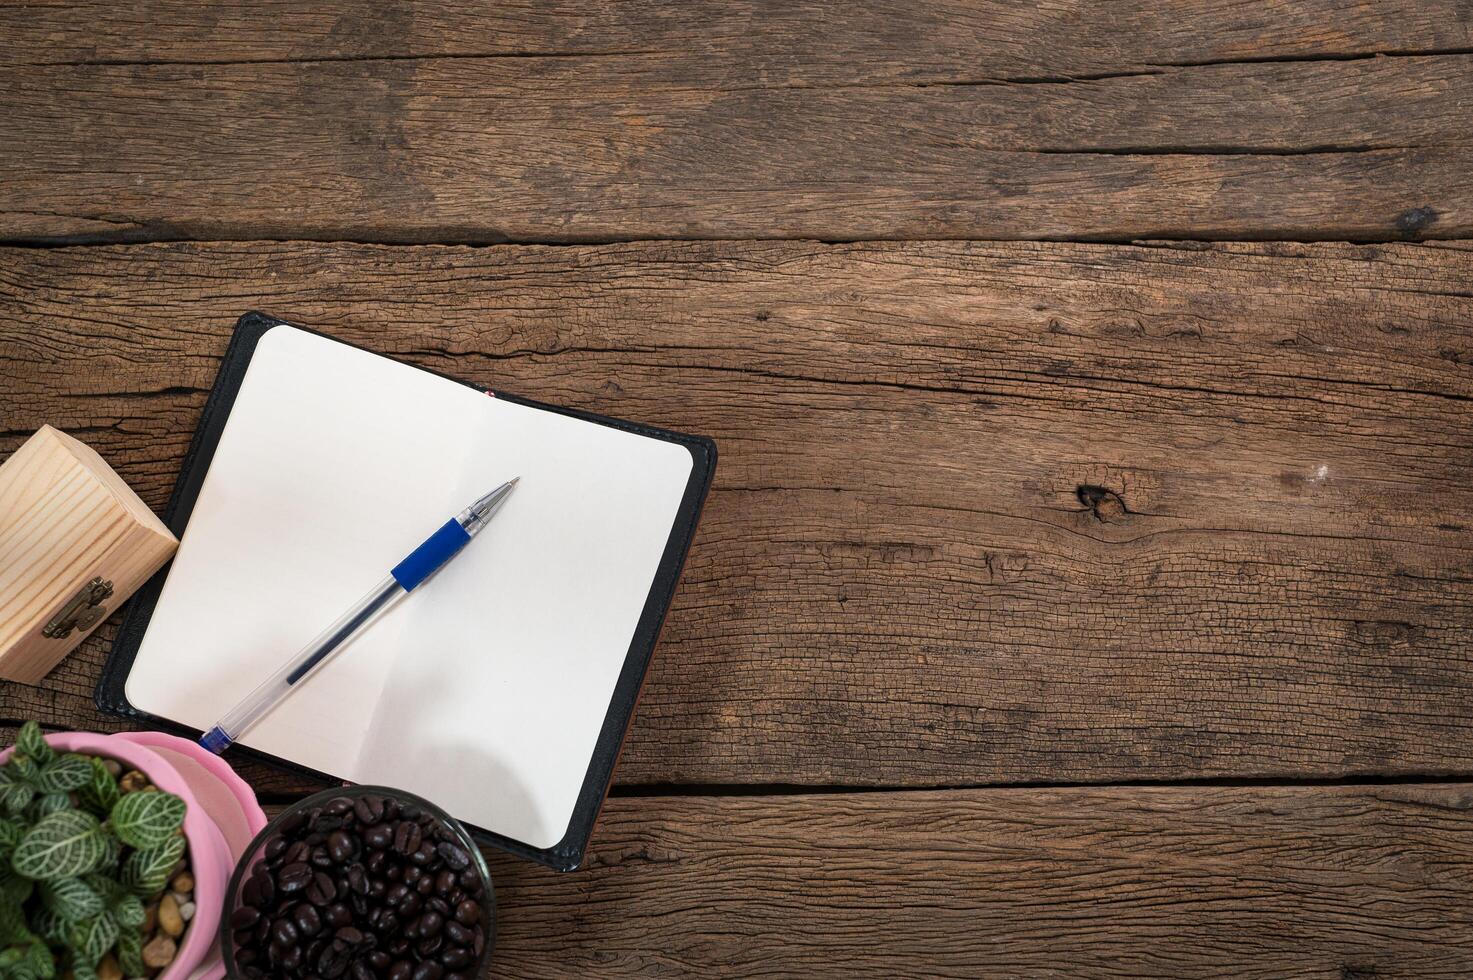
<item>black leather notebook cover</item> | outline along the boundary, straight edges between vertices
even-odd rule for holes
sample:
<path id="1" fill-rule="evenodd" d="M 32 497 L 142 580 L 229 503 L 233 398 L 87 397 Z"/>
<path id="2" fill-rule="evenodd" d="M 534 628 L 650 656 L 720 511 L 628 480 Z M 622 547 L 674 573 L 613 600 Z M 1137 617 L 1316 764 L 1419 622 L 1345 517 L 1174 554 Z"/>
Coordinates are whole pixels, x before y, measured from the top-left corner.
<path id="1" fill-rule="evenodd" d="M 621 672 L 565 837 L 551 848 L 536 848 L 475 826 L 468 827 L 480 841 L 564 871 L 578 868 L 609 785 L 666 612 L 671 603 L 715 468 L 717 448 L 712 440 L 543 404 L 494 389 L 498 398 L 682 445 L 690 451 L 694 464 L 673 526 Z M 175 534 L 182 536 L 257 343 L 268 329 L 287 322 L 253 311 L 238 321 L 163 518 Z M 199 734 L 175 723 L 137 710 L 127 699 L 124 687 L 170 568 L 166 565 L 131 600 L 94 695 L 100 709 L 194 738 Z M 251 756 L 323 779 L 336 778 L 238 745 L 229 754 Z M 478 390 L 494 390 L 451 378 Z M 488 784 L 486 791 L 494 794 L 497 787 Z"/>

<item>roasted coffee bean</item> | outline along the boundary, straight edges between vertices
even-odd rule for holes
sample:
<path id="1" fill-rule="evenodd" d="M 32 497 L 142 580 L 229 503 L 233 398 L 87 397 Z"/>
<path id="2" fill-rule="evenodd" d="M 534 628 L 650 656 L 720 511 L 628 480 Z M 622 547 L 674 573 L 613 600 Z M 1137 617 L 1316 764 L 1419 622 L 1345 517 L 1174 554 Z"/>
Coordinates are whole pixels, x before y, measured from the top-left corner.
<path id="1" fill-rule="evenodd" d="M 394 849 L 401 854 L 407 855 L 416 852 L 420 846 L 422 838 L 422 832 L 418 824 L 410 820 L 403 820 L 396 827 L 394 837 Z"/>
<path id="2" fill-rule="evenodd" d="M 381 935 L 394 935 L 399 933 L 401 929 L 401 920 L 397 914 L 392 910 L 384 909 L 376 928 Z"/>
<path id="3" fill-rule="evenodd" d="M 440 935 L 423 938 L 415 945 L 416 954 L 422 959 L 434 958 L 444 945 L 444 937 Z"/>
<path id="4" fill-rule="evenodd" d="M 467 894 L 473 896 L 479 896 L 482 886 L 481 879 L 474 869 L 467 869 L 460 874 L 459 879 L 460 884 Z"/>
<path id="5" fill-rule="evenodd" d="M 284 949 L 277 962 L 281 969 L 289 973 L 295 973 L 300 969 L 303 959 L 302 949 L 294 945 Z"/>
<path id="6" fill-rule="evenodd" d="M 296 811 L 286 818 L 283 822 L 280 828 L 280 833 L 285 837 L 289 837 L 293 836 L 306 824 L 308 817 L 306 812 L 302 811 Z"/>
<path id="7" fill-rule="evenodd" d="M 360 895 L 366 895 L 369 891 L 369 879 L 366 870 L 360 865 L 354 865 L 348 868 L 347 875 L 348 885 L 351 891 Z"/>
<path id="8" fill-rule="evenodd" d="M 322 920 L 318 909 L 311 904 L 301 903 L 294 909 L 293 918 L 299 932 L 302 936 L 309 937 L 316 935 L 322 928 Z"/>
<path id="9" fill-rule="evenodd" d="M 437 856 L 433 845 L 430 841 L 425 841 L 420 845 L 419 849 L 408 855 L 410 861 L 415 865 L 422 867 L 428 866 L 435 862 Z"/>
<path id="10" fill-rule="evenodd" d="M 409 961 L 405 960 L 399 960 L 392 963 L 387 975 L 388 980 L 411 980 L 414 968 L 413 964 Z"/>
<path id="11" fill-rule="evenodd" d="M 383 818 L 384 802 L 381 797 L 373 796 L 365 796 L 358 799 L 354 804 L 355 815 L 360 823 L 366 826 L 376 824 Z"/>
<path id="12" fill-rule="evenodd" d="M 418 964 L 411 975 L 411 980 L 442 980 L 444 970 L 439 963 L 434 961 L 425 961 Z"/>
<path id="13" fill-rule="evenodd" d="M 253 906 L 243 905 L 233 911 L 230 918 L 230 926 L 237 930 L 242 930 L 254 925 L 260 917 L 259 911 Z"/>
<path id="14" fill-rule="evenodd" d="M 287 849 L 288 844 L 284 837 L 278 835 L 272 837 L 266 844 L 262 852 L 263 858 L 269 862 L 282 854 Z"/>
<path id="15" fill-rule="evenodd" d="M 419 879 L 415 885 L 415 889 L 417 893 L 423 896 L 429 896 L 433 891 L 433 881 L 430 877 L 426 876 Z"/>
<path id="16" fill-rule="evenodd" d="M 283 864 L 297 863 L 306 861 L 310 855 L 311 847 L 306 843 L 302 841 L 296 841 L 288 848 L 283 857 Z"/>
<path id="17" fill-rule="evenodd" d="M 265 904 L 262 895 L 262 887 L 259 878 L 251 877 L 246 880 L 241 889 L 241 901 L 248 907 L 257 908 Z"/>
<path id="18" fill-rule="evenodd" d="M 410 951 L 410 941 L 407 937 L 399 936 L 389 941 L 385 947 L 388 952 L 397 958 L 402 958 Z"/>
<path id="19" fill-rule="evenodd" d="M 399 905 L 398 910 L 401 916 L 407 921 L 416 916 L 422 907 L 423 901 L 417 892 L 410 891 L 405 897 Z"/>
<path id="20" fill-rule="evenodd" d="M 414 804 L 403 804 L 401 807 L 400 816 L 406 820 L 418 820 L 423 812 L 420 807 Z"/>
<path id="21" fill-rule="evenodd" d="M 340 798 L 331 801 L 322 808 L 322 813 L 332 816 L 343 816 L 353 809 L 354 805 L 353 801 L 347 798 Z"/>
<path id="22" fill-rule="evenodd" d="M 461 946 L 450 946 L 441 950 L 439 957 L 441 963 L 447 968 L 456 969 L 471 965 L 474 959 L 473 954 L 467 949 Z"/>
<path id="23" fill-rule="evenodd" d="M 393 828 L 386 824 L 380 823 L 370 828 L 364 835 L 364 844 L 372 850 L 383 850 L 391 845 L 393 838 Z"/>
<path id="24" fill-rule="evenodd" d="M 389 887 L 384 897 L 384 901 L 391 907 L 398 907 L 410 893 L 409 889 L 400 882 Z"/>
<path id="25" fill-rule="evenodd" d="M 455 919 L 463 925 L 472 926 L 479 920 L 481 911 L 479 904 L 468 899 L 459 903 L 455 909 Z"/>
<path id="26" fill-rule="evenodd" d="M 326 924 L 334 929 L 349 925 L 352 921 L 352 914 L 349 908 L 341 901 L 330 906 L 324 911 L 323 918 Z"/>
<path id="27" fill-rule="evenodd" d="M 275 921 L 273 925 L 271 934 L 273 942 L 283 947 L 296 945 L 298 938 L 298 932 L 292 920 L 287 918 L 283 918 Z"/>
<path id="28" fill-rule="evenodd" d="M 471 929 L 454 921 L 447 921 L 444 925 L 445 934 L 455 945 L 468 946 L 473 942 L 473 933 Z"/>
<path id="29" fill-rule="evenodd" d="M 442 842 L 437 845 L 436 850 L 450 868 L 459 871 L 466 869 L 471 863 L 470 857 L 464 849 L 450 842 Z"/>
<path id="30" fill-rule="evenodd" d="M 351 946 L 356 946 L 360 944 L 365 940 L 365 934 L 355 927 L 351 926 L 347 926 L 337 929 L 334 935 L 336 939 L 346 943 Z"/>
<path id="31" fill-rule="evenodd" d="M 353 840 L 348 834 L 341 830 L 337 830 L 330 834 L 327 843 L 327 853 L 335 864 L 345 864 L 355 853 L 357 849 Z"/>
<path id="32" fill-rule="evenodd" d="M 392 962 L 392 958 L 385 952 L 381 950 L 376 950 L 369 953 L 365 958 L 366 963 L 376 971 L 380 973 L 386 972 Z"/>
<path id="33" fill-rule="evenodd" d="M 432 909 L 422 913 L 412 928 L 420 937 L 428 937 L 438 935 L 445 924 L 443 916 Z"/>
<path id="34" fill-rule="evenodd" d="M 330 876 L 322 872 L 316 872 L 312 877 L 311 883 L 307 887 L 305 893 L 306 898 L 314 905 L 322 906 L 330 903 L 337 897 L 338 891 L 337 887 Z"/>
<path id="35" fill-rule="evenodd" d="M 403 882 L 407 885 L 413 886 L 424 876 L 424 872 L 418 867 L 411 866 L 404 869 L 402 877 Z"/>
<path id="36" fill-rule="evenodd" d="M 316 963 L 318 973 L 329 980 L 340 976 L 346 971 L 351 960 L 351 954 L 345 945 L 338 942 L 333 942 L 324 948 Z"/>
<path id="37" fill-rule="evenodd" d="M 381 879 L 371 879 L 369 886 L 369 897 L 376 899 L 380 899 L 385 895 L 387 888 L 387 883 Z"/>
<path id="38" fill-rule="evenodd" d="M 283 867 L 278 873 L 276 879 L 276 887 L 286 894 L 292 894 L 305 888 L 312 880 L 313 874 L 310 866 L 303 863 L 295 863 Z"/>
<path id="39" fill-rule="evenodd" d="M 375 971 L 365 962 L 360 960 L 354 962 L 351 968 L 351 975 L 354 980 L 376 980 Z"/>
<path id="40" fill-rule="evenodd" d="M 329 868 L 335 863 L 330 855 L 327 847 L 319 844 L 311 851 L 310 863 L 318 868 Z"/>

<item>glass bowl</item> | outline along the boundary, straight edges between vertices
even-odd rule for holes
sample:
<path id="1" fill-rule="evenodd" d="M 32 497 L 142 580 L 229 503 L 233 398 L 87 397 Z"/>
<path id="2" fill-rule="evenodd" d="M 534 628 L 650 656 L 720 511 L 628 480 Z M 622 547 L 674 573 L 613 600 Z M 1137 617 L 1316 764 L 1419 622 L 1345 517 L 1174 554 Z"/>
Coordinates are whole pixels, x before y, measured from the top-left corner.
<path id="1" fill-rule="evenodd" d="M 326 980 L 359 980 L 367 977 L 400 979 L 418 976 L 429 980 L 471 980 L 485 974 L 495 944 L 495 901 L 491 875 L 479 850 L 463 826 L 430 801 L 396 788 L 362 785 L 328 789 L 303 799 L 272 819 L 253 840 L 235 868 L 225 894 L 225 904 L 218 937 L 228 978 L 320 976 Z M 397 922 L 404 905 L 390 902 L 388 881 L 384 892 L 374 891 L 356 896 L 357 908 L 348 907 L 355 897 L 351 888 L 344 888 L 338 902 L 324 896 L 346 881 L 351 867 L 359 866 L 366 872 L 368 861 L 376 851 L 390 856 L 384 859 L 383 872 L 392 878 L 391 866 L 403 865 L 393 884 L 401 883 L 405 869 L 416 866 L 402 855 L 416 850 L 413 847 L 396 847 L 410 842 L 398 840 L 399 818 L 384 818 L 372 826 L 394 827 L 394 839 L 386 847 L 363 842 L 355 855 L 331 864 L 315 864 L 310 857 L 303 862 L 314 873 L 314 885 L 291 884 L 300 888 L 287 895 L 273 885 L 275 894 L 267 906 L 274 921 L 277 912 L 300 911 L 303 904 L 320 911 L 342 903 L 354 918 L 343 938 L 343 928 L 324 921 L 310 935 L 324 944 L 299 943 L 304 954 L 299 972 L 262 962 L 241 962 L 235 938 L 238 911 L 243 919 L 259 904 L 260 884 L 253 885 L 258 901 L 248 904 L 242 892 L 256 879 L 267 874 L 262 865 L 268 848 L 282 848 L 283 834 L 310 825 L 314 811 L 329 823 L 322 840 L 308 846 L 326 848 L 334 815 L 324 811 L 333 801 L 346 800 L 355 805 L 362 799 L 379 799 L 400 809 L 416 809 L 433 819 L 432 827 L 444 828 L 443 844 L 456 844 L 468 859 L 463 869 L 447 868 L 442 857 L 433 874 L 415 877 L 437 879 L 440 871 L 449 870 L 457 878 L 454 887 L 481 902 L 479 919 L 468 926 L 456 921 L 456 908 L 443 915 L 432 936 L 410 936 L 410 951 L 389 957 L 417 966 L 421 957 L 439 963 L 440 973 L 431 969 L 416 974 L 396 972 L 390 966 L 367 963 L 367 952 L 386 949 L 407 923 Z M 335 936 L 345 942 L 355 939 L 353 932 L 363 936 L 353 946 L 365 971 L 350 965 L 351 958 L 340 953 L 324 963 L 320 958 Z M 411 922 L 419 925 L 435 899 L 447 904 L 444 896 L 415 889 L 419 898 L 401 896 L 400 903 L 413 903 Z M 460 956 L 448 951 L 453 945 L 452 934 L 481 931 L 481 943 L 457 948 L 473 957 L 458 963 Z M 382 932 L 368 921 L 378 908 L 379 926 L 390 910 L 396 914 L 393 922 Z M 430 953 L 416 952 L 418 944 L 430 944 Z M 424 817 L 409 820 L 424 828 Z M 474 895 L 469 889 L 479 883 L 480 895 Z M 319 872 L 329 879 L 328 883 L 316 878 Z M 315 948 L 318 962 L 309 962 Z"/>

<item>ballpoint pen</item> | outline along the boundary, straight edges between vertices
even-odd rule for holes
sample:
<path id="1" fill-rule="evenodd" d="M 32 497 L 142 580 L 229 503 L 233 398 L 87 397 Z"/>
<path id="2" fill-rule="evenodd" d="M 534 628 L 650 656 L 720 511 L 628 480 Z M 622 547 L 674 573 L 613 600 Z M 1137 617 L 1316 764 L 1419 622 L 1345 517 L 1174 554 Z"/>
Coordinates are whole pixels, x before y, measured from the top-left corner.
<path id="1" fill-rule="evenodd" d="M 517 483 L 519 476 L 495 488 L 444 524 L 394 568 L 374 588 L 225 715 L 199 741 L 204 748 L 219 755 L 336 651 L 362 630 L 399 597 L 413 590 L 453 557 L 494 517 Z"/>

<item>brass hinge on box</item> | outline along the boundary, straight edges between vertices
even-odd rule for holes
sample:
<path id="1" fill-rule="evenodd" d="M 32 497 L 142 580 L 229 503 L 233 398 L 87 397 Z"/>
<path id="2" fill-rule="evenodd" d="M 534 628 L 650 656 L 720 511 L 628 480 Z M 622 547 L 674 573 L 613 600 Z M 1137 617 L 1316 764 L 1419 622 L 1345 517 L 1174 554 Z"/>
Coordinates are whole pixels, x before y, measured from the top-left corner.
<path id="1" fill-rule="evenodd" d="M 43 636 L 53 639 L 63 639 L 70 635 L 75 628 L 86 632 L 106 615 L 107 610 L 100 604 L 113 595 L 113 582 L 103 580 L 100 576 L 94 578 L 81 589 L 43 629 Z"/>

